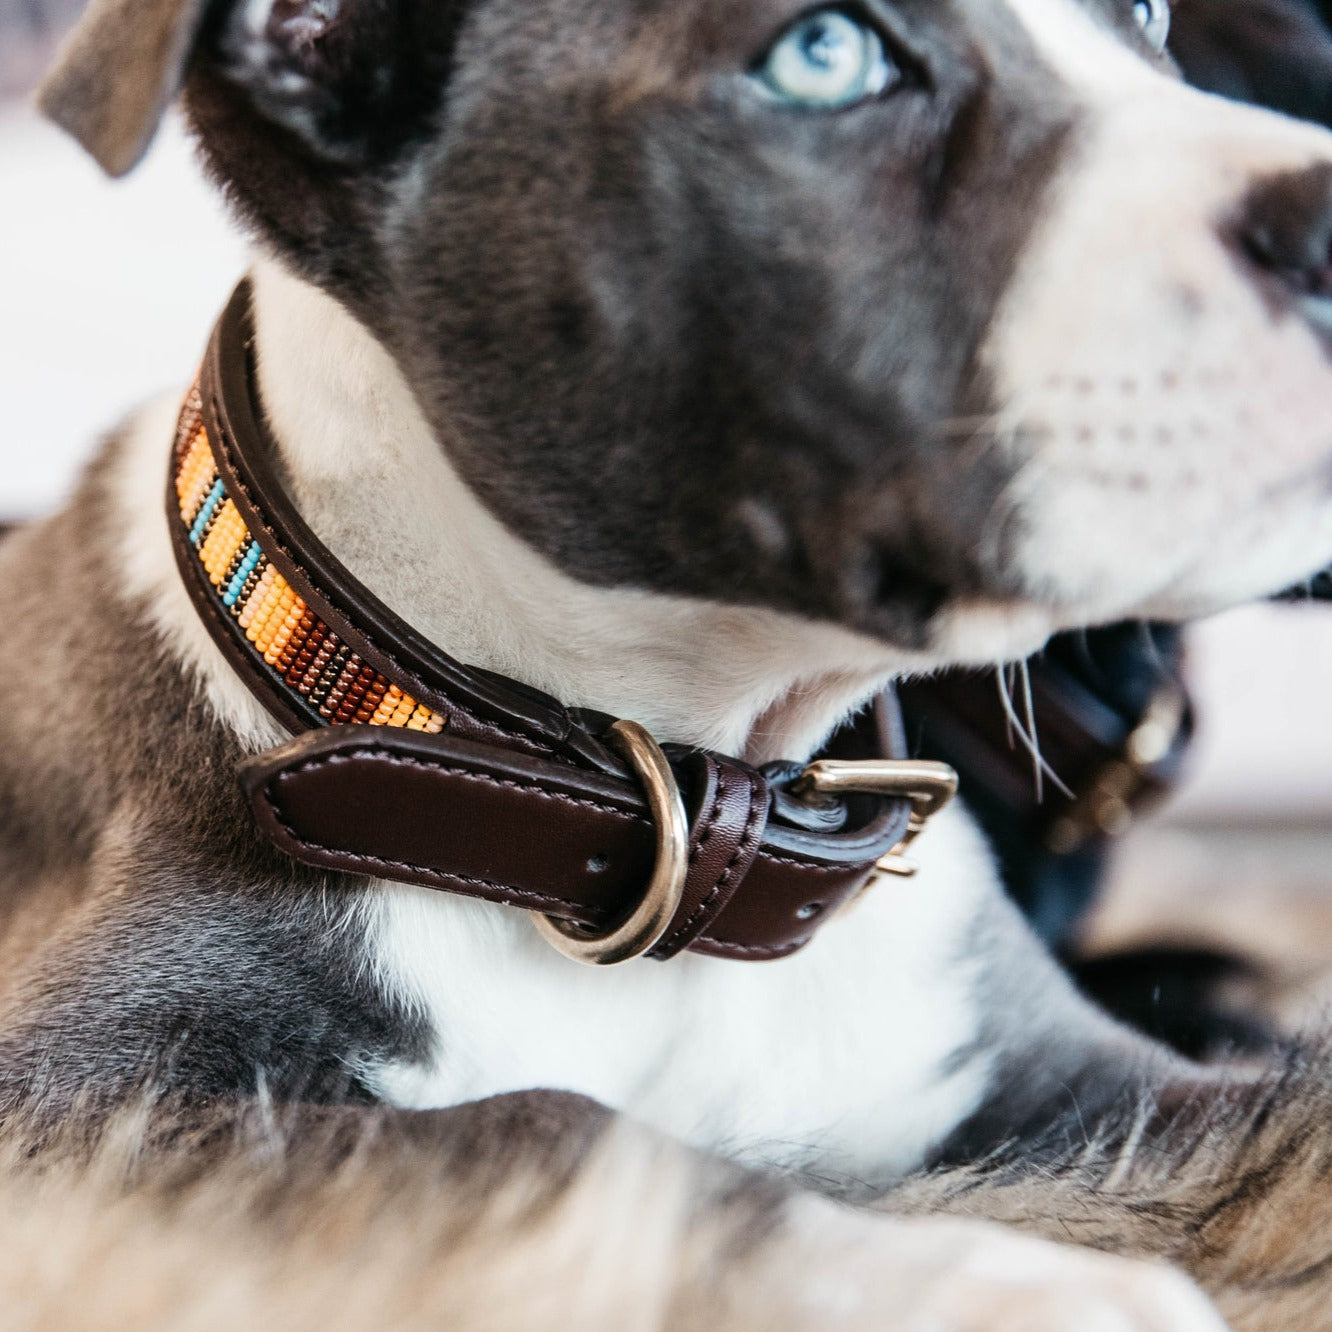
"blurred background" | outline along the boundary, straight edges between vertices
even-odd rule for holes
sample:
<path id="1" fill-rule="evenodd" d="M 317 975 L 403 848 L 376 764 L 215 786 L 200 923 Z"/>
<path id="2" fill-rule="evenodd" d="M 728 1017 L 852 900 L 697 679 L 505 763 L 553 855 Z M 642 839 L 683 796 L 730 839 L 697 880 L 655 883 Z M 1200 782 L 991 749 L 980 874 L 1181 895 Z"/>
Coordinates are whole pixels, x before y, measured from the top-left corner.
<path id="1" fill-rule="evenodd" d="M 99 437 L 136 403 L 165 388 L 182 386 L 199 358 L 214 315 L 243 267 L 244 249 L 194 167 L 181 126 L 171 123 L 144 166 L 124 182 L 112 183 L 29 107 L 32 88 L 80 0 L 0 0 L 0 521 L 34 518 L 58 506 Z M 1267 967 L 1264 1001 L 1290 1022 L 1332 991 L 1322 980 L 1332 956 L 1332 610 L 1314 606 L 1267 606 L 1234 611 L 1190 632 L 1189 668 L 1198 714 L 1198 738 L 1181 791 L 1165 808 L 1126 834 L 1113 863 L 1110 889 L 1085 930 L 1084 947 L 1092 953 L 1163 941 L 1240 951 Z M 1280 3 L 1243 4 L 1228 11 L 1260 10 L 1255 40 L 1273 40 L 1289 17 Z M 1282 28 L 1282 41 L 1307 39 Z"/>

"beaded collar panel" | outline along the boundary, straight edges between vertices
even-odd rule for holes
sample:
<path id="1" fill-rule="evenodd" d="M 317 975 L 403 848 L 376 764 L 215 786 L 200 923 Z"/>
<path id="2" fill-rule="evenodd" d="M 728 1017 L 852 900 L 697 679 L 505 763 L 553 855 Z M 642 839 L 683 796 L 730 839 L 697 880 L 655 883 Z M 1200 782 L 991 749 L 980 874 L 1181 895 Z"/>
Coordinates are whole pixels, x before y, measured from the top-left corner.
<path id="1" fill-rule="evenodd" d="M 447 721 L 443 713 L 415 699 L 404 681 L 395 681 L 368 663 L 312 610 L 273 563 L 246 525 L 220 474 L 204 423 L 199 383 L 190 389 L 181 413 L 173 455 L 173 476 L 179 524 L 211 591 L 216 616 L 231 627 L 238 643 L 248 648 L 254 669 L 269 676 L 274 687 L 290 691 L 292 706 L 306 712 L 309 725 L 354 724 L 397 727 L 437 734 Z"/>

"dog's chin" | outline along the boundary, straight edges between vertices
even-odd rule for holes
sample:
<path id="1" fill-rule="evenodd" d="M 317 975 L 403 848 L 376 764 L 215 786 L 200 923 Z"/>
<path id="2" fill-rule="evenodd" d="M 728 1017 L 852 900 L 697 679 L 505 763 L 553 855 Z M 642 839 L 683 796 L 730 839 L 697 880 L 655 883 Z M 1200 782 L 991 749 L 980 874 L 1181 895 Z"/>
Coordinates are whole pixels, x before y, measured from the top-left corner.
<path id="1" fill-rule="evenodd" d="M 1194 491 L 1151 490 L 1139 498 L 1109 487 L 1103 496 L 1086 486 L 1049 486 L 1040 503 L 1030 502 L 1021 541 L 1012 545 L 1004 567 L 1028 618 L 1054 634 L 1132 620 L 1187 622 L 1304 589 L 1329 586 L 1324 573 L 1332 563 L 1332 470 L 1322 456 L 1315 465 L 1272 483 L 1253 482 L 1233 504 L 1226 495 L 1204 508 Z M 939 644 L 954 646 L 956 632 Z"/>
<path id="2" fill-rule="evenodd" d="M 1296 596 L 1306 596 L 1316 589 L 1328 587 L 1328 532 L 1320 544 L 1307 540 L 1310 525 L 1292 522 L 1273 533 L 1261 549 L 1250 553 L 1247 559 L 1219 550 L 1215 559 L 1196 564 L 1144 602 L 1137 618 L 1179 622 L 1201 619 L 1243 605 Z M 1321 548 L 1321 554 L 1311 560 L 1308 551 Z M 1326 515 L 1318 525 L 1327 530 L 1329 521 Z"/>
<path id="3" fill-rule="evenodd" d="M 1128 620 L 1184 623 L 1204 619 L 1242 605 L 1274 600 L 1332 600 L 1332 565 L 1319 565 L 1306 572 L 1292 573 L 1290 561 L 1277 552 L 1274 558 L 1242 570 L 1218 568 L 1213 576 L 1195 571 L 1142 600 L 1120 601 L 1113 597 L 1060 604 L 1016 598 L 1009 600 L 975 598 L 949 602 L 930 622 L 928 656 L 938 661 L 940 669 L 990 666 L 1023 659 L 1041 650 L 1055 634 L 1086 630 Z"/>
<path id="4" fill-rule="evenodd" d="M 1060 627 L 1050 609 L 1029 601 L 973 598 L 953 601 L 940 610 L 930 624 L 930 656 L 936 658 L 941 668 L 993 666 L 997 663 L 1023 659 L 1038 651 Z"/>

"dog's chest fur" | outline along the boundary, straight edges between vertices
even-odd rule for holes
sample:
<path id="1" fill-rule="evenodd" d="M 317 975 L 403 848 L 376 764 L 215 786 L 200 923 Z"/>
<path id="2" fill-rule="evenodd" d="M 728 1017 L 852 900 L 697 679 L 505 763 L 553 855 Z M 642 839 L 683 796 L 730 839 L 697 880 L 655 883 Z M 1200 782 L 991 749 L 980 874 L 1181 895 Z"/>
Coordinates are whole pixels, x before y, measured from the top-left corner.
<path id="1" fill-rule="evenodd" d="M 460 903 L 439 904 L 428 891 L 384 885 L 372 890 L 372 958 L 383 984 L 428 1015 L 434 1048 L 425 1060 L 388 1065 L 371 1072 L 370 1081 L 390 1102 L 413 1107 L 437 1106 L 530 1086 L 569 1088 L 624 1109 L 690 1142 L 747 1159 L 878 1181 L 913 1166 L 977 1104 L 987 1081 L 992 1054 L 981 1049 L 976 966 L 966 961 L 965 919 L 987 874 L 983 856 L 960 818 L 934 841 L 937 869 L 906 889 L 893 887 L 788 963 L 742 965 L 692 956 L 671 967 L 649 962 L 614 974 L 587 971 L 549 951 L 525 920 Z"/>

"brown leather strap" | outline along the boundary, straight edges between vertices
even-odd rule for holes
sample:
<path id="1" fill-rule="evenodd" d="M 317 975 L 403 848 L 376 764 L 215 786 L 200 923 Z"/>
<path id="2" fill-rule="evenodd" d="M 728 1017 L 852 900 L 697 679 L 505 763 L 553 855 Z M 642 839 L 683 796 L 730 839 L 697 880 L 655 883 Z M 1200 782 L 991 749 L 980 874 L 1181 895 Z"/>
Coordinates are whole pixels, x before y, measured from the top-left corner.
<path id="1" fill-rule="evenodd" d="M 279 456 L 254 400 L 249 293 L 240 287 L 214 333 L 200 382 L 203 423 L 221 484 L 254 541 L 308 608 L 368 665 L 445 718 L 437 735 L 383 726 L 333 724 L 271 669 L 220 604 L 173 502 L 172 526 L 182 576 L 206 624 L 246 683 L 297 738 L 242 764 L 242 779 L 261 829 L 279 848 L 305 864 L 441 889 L 557 916 L 599 933 L 613 927 L 632 911 L 652 870 L 657 838 L 640 783 L 602 738 L 613 718 L 571 709 L 515 681 L 460 665 L 414 631 L 352 577 L 303 522 L 282 485 Z M 813 811 L 785 793 L 796 765 L 755 768 L 736 759 L 668 747 L 668 756 L 691 815 L 689 868 L 680 905 L 653 955 L 665 959 L 685 949 L 748 961 L 782 957 L 800 949 L 865 883 L 878 859 L 898 845 L 910 815 L 903 799 L 859 794 L 832 798 Z M 902 758 L 900 714 L 891 692 L 835 736 L 829 751 L 846 758 Z"/>
<path id="2" fill-rule="evenodd" d="M 768 813 L 768 792 L 765 780 L 751 768 L 719 756 L 699 754 L 696 762 L 701 771 L 697 797 L 698 807 L 692 819 L 689 872 L 675 922 L 653 951 L 653 955 L 666 960 L 704 937 L 718 916 L 722 915 L 759 854 Z M 808 901 L 798 906 L 796 920 L 805 925 L 824 909 Z"/>
<path id="3" fill-rule="evenodd" d="M 436 888 L 555 915 L 600 932 L 614 925 L 637 900 L 652 868 L 657 836 L 637 783 L 459 738 L 350 726 L 313 731 L 244 763 L 241 777 L 262 828 L 277 845 L 301 862 Z M 769 796 L 761 774 L 728 760 L 699 763 L 709 776 L 695 794 L 708 808 L 694 826 L 694 851 L 686 896 L 655 955 L 669 958 L 682 948 L 750 959 L 784 956 L 806 943 L 819 925 L 862 886 L 880 848 L 898 841 L 903 827 L 891 811 L 853 834 L 811 835 L 792 829 L 764 828 Z"/>

